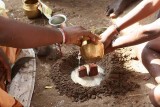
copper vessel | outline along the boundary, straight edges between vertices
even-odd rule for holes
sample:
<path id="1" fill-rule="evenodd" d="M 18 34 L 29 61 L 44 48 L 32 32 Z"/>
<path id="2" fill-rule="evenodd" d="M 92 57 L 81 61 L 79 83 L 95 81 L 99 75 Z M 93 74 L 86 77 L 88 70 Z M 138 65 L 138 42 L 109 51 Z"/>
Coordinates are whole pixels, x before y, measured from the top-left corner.
<path id="1" fill-rule="evenodd" d="M 103 58 L 104 54 L 104 47 L 103 43 L 99 42 L 96 44 L 94 44 L 88 41 L 83 41 L 82 45 L 80 49 L 82 57 L 86 60 L 89 61 L 97 61 Z"/>

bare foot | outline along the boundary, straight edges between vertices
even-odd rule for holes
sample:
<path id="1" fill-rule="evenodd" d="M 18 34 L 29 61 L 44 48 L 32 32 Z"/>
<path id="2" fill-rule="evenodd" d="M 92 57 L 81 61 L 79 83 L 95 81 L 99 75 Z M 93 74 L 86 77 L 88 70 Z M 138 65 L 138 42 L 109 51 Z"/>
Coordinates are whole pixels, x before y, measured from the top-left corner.
<path id="1" fill-rule="evenodd" d="M 116 18 L 118 16 L 122 13 L 123 13 L 124 10 L 132 3 L 137 1 L 139 0 L 115 0 L 108 6 L 107 7 L 107 11 L 106 9 L 107 14 L 106 15 L 112 18 Z"/>

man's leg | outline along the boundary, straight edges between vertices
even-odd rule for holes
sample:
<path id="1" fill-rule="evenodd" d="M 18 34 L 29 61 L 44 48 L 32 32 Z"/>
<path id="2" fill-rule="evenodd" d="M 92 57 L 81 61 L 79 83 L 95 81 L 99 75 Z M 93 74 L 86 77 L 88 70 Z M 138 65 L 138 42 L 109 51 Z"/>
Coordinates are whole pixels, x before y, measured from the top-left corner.
<path id="1" fill-rule="evenodd" d="M 129 5 L 139 0 L 114 0 L 108 7 L 107 5 L 106 15 L 112 17 L 110 18 L 114 18 L 118 16 L 122 13 L 123 13 L 124 10 L 129 6 L 131 6 Z"/>
<path id="2" fill-rule="evenodd" d="M 142 51 L 141 56 L 140 55 L 143 64 L 147 69 L 151 75 L 153 78 L 154 76 L 155 81 L 159 84 L 160 84 L 160 37 L 158 38 L 153 40 L 147 43 L 145 47 L 144 47 Z"/>
<path id="3" fill-rule="evenodd" d="M 139 55 L 138 53 L 138 58 L 142 61 L 143 65 L 144 65 L 151 75 L 159 85 L 153 89 L 149 95 L 151 101 L 154 106 L 159 107 L 160 107 L 160 37 L 158 38 L 153 40 L 149 42 L 143 46 L 141 47 L 145 47 L 138 50 Z"/>

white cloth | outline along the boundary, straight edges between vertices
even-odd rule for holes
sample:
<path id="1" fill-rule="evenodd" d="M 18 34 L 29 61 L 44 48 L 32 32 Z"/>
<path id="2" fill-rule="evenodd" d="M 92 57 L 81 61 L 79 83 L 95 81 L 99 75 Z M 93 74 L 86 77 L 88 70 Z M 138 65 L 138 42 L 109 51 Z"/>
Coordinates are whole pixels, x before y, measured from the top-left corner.
<path id="1" fill-rule="evenodd" d="M 35 82 L 36 68 L 36 61 L 35 59 L 31 59 L 28 63 L 26 63 L 24 67 L 20 69 L 20 70 L 17 74 L 13 79 L 8 90 L 8 93 L 14 97 L 20 102 L 21 102 L 23 106 L 24 104 L 24 107 L 30 107 L 31 100 L 34 89 Z M 35 57 L 35 53 L 34 53 L 33 49 L 22 49 L 22 52 L 20 54 L 18 59 L 22 58 L 23 57 Z"/>

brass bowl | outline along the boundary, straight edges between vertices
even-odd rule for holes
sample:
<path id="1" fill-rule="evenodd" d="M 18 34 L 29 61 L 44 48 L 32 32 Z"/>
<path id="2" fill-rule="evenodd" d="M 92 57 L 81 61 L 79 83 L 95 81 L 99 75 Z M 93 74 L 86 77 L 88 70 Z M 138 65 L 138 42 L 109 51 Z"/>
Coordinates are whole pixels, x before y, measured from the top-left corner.
<path id="1" fill-rule="evenodd" d="M 82 45 L 80 49 L 82 57 L 86 60 L 89 61 L 97 61 L 103 58 L 104 54 L 104 47 L 103 43 L 99 42 L 97 43 L 99 44 L 87 43 L 87 41 L 83 41 Z"/>
<path id="2" fill-rule="evenodd" d="M 23 8 L 26 16 L 31 19 L 34 18 L 38 18 L 36 17 L 40 16 L 40 12 L 38 8 L 38 4 L 40 3 L 36 2 L 37 3 L 33 2 L 33 4 L 27 2 L 23 2 Z"/>

